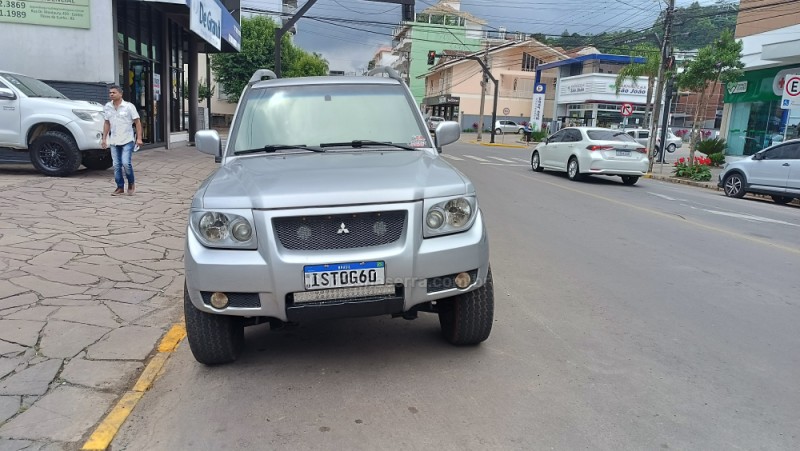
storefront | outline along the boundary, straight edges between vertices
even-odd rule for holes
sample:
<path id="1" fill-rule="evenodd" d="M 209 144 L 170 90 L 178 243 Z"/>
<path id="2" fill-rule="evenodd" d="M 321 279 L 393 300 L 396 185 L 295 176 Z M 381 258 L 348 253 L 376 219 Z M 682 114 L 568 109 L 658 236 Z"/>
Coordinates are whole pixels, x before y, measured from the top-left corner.
<path id="1" fill-rule="evenodd" d="M 423 99 L 424 111 L 427 116 L 433 116 L 442 117 L 448 120 L 459 121 L 460 101 L 460 97 L 448 95 L 442 95 L 427 97 Z"/>
<path id="2" fill-rule="evenodd" d="M 121 85 L 125 99 L 134 104 L 139 112 L 143 127 L 143 141 L 150 145 L 164 145 L 189 139 L 185 116 L 193 117 L 197 111 L 185 112 L 184 98 L 197 90 L 197 56 L 199 52 L 239 52 L 241 36 L 238 15 L 240 0 L 73 0 L 54 2 L 9 2 L 17 13 L 0 17 L 1 28 L 17 42 L 26 42 L 25 48 L 4 53 L 0 68 L 21 73 L 43 80 L 72 99 L 104 103 L 108 101 L 108 87 L 113 84 Z"/>
<path id="3" fill-rule="evenodd" d="M 800 110 L 781 109 L 784 76 L 788 74 L 800 74 L 800 66 L 783 66 L 775 68 L 747 71 L 742 79 L 726 86 L 725 103 L 730 105 L 727 139 L 727 155 L 751 155 L 771 145 L 784 140 L 799 138 Z"/>

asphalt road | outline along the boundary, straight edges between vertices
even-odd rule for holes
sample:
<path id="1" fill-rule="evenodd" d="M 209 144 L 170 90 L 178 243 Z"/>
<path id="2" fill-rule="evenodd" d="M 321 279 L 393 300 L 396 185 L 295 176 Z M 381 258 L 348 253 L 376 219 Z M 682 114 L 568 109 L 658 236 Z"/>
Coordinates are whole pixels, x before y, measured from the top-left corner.
<path id="1" fill-rule="evenodd" d="M 645 179 L 628 188 L 617 178 L 596 178 L 576 183 L 557 173 L 533 173 L 526 162 L 530 151 L 459 144 L 444 149 L 453 164 L 475 181 L 491 237 L 497 319 L 490 339 L 479 347 L 455 348 L 440 340 L 436 316 L 421 316 L 417 321 L 377 318 L 304 324 L 291 330 L 269 331 L 266 326 L 247 329 L 247 350 L 238 363 L 210 369 L 195 363 L 185 342 L 172 358 L 163 376 L 139 404 L 112 444 L 113 450 L 208 449 L 558 449 L 711 449 L 800 449 L 800 277 L 800 208 L 756 200 L 725 198 L 720 192 Z"/>

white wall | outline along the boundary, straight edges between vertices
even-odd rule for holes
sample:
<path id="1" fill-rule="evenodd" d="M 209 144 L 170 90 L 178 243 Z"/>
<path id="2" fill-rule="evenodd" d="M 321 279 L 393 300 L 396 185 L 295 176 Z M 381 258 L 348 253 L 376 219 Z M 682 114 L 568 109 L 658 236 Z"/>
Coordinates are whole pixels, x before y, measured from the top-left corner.
<path id="1" fill-rule="evenodd" d="M 116 39 L 114 35 L 114 20 L 111 0 L 92 0 L 90 5 L 91 29 L 82 29 L 7 23 L 0 23 L 5 43 L 0 55 L 0 69 L 16 72 L 42 79 L 51 80 L 81 82 L 99 82 L 116 83 L 115 56 Z M 23 44 L 14 46 L 11 42 Z"/>

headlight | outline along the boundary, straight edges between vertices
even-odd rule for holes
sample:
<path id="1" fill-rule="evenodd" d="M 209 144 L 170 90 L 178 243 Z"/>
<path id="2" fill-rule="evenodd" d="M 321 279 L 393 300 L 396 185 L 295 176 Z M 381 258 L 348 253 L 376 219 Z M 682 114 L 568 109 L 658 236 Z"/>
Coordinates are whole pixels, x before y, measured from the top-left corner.
<path id="1" fill-rule="evenodd" d="M 206 211 L 198 210 L 192 212 L 190 216 L 190 226 L 198 240 L 206 247 L 221 248 L 233 248 L 256 249 L 257 243 L 252 222 L 252 218 L 248 211 L 240 211 L 236 213 L 229 211 Z"/>
<path id="2" fill-rule="evenodd" d="M 72 110 L 73 113 L 80 119 L 88 122 L 103 121 L 104 117 L 102 113 L 97 111 L 89 110 Z"/>
<path id="3" fill-rule="evenodd" d="M 424 202 L 425 215 L 424 230 L 424 237 L 431 237 L 439 235 L 451 234 L 468 230 L 472 225 L 476 217 L 477 209 L 477 199 L 473 196 L 468 197 L 460 197 L 445 199 L 429 199 Z"/>

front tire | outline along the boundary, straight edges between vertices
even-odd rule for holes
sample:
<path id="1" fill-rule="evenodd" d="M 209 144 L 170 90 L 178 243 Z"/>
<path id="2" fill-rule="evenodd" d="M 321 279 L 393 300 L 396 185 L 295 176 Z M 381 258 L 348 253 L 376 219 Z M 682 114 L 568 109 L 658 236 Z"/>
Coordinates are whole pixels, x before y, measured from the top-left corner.
<path id="1" fill-rule="evenodd" d="M 567 167 L 567 174 L 569 179 L 573 181 L 577 181 L 581 180 L 582 176 L 577 158 L 573 156 L 569 159 Z"/>
<path id="2" fill-rule="evenodd" d="M 109 151 L 104 154 L 102 155 L 84 155 L 82 160 L 82 164 L 88 169 L 93 170 L 105 170 L 110 168 L 113 164 L 113 160 Z"/>
<path id="3" fill-rule="evenodd" d="M 193 305 L 188 294 L 188 290 L 184 287 L 184 308 L 187 336 L 191 351 L 197 361 L 206 365 L 213 365 L 227 363 L 235 361 L 241 353 L 244 345 L 244 325 L 240 317 L 207 313 L 199 310 Z"/>
<path id="4" fill-rule="evenodd" d="M 491 268 L 489 268 L 486 280 L 483 286 L 475 290 L 455 296 L 449 299 L 439 301 L 439 317 L 442 334 L 447 341 L 454 345 L 473 345 L 483 342 L 489 337 L 493 322 L 494 299 L 493 292 L 493 284 Z"/>
<path id="5" fill-rule="evenodd" d="M 622 182 L 626 185 L 630 186 L 635 185 L 638 181 L 639 180 L 639 176 L 621 176 Z"/>
<path id="6" fill-rule="evenodd" d="M 726 196 L 731 197 L 738 198 L 742 198 L 746 193 L 745 189 L 746 183 L 744 176 L 737 172 L 729 175 L 725 177 L 723 184 L 723 188 Z"/>
<path id="7" fill-rule="evenodd" d="M 536 172 L 541 172 L 545 169 L 541 166 L 540 156 L 538 152 L 534 151 L 531 158 L 531 166 L 533 171 Z"/>
<path id="8" fill-rule="evenodd" d="M 676 145 L 674 144 L 669 144 L 667 148 L 668 153 L 674 153 L 676 150 Z"/>
<path id="9" fill-rule="evenodd" d="M 67 176 L 73 173 L 80 167 L 81 161 L 81 153 L 71 135 L 67 133 L 59 131 L 48 131 L 39 136 L 33 143 L 30 150 L 31 161 L 36 169 L 41 173 L 48 176 L 61 177 Z"/>
<path id="10" fill-rule="evenodd" d="M 771 197 L 776 204 L 778 204 L 782 205 L 787 204 L 792 201 L 793 198 L 788 196 L 784 196 L 772 195 Z"/>

